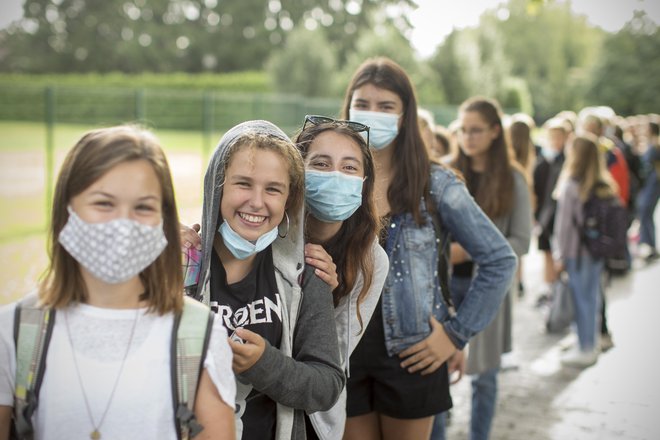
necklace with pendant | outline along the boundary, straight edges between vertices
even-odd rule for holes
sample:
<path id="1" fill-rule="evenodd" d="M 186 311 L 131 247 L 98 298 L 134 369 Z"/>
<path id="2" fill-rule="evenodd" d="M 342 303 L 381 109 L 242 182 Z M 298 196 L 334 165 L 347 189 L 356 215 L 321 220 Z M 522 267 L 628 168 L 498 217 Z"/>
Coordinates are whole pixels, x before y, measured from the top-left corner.
<path id="1" fill-rule="evenodd" d="M 74 348 L 68 321 L 68 310 L 64 315 L 67 334 L 71 350 L 77 377 L 83 396 L 87 412 L 93 428 L 90 434 L 90 440 L 101 440 L 101 434 L 100 429 L 107 414 L 113 398 L 127 358 L 132 343 L 139 314 L 139 308 L 135 309 L 135 317 L 133 321 L 126 349 L 123 357 L 108 400 L 99 422 L 95 423 L 87 395 L 84 388 Z"/>

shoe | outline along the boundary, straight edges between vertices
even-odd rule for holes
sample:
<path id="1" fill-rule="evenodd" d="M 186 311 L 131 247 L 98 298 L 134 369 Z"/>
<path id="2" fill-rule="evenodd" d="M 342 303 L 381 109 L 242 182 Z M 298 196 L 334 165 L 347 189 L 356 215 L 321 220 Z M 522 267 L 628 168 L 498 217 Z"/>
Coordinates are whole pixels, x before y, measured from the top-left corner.
<path id="1" fill-rule="evenodd" d="M 595 364 L 598 358 L 598 352 L 595 350 L 585 351 L 575 348 L 562 355 L 560 360 L 562 365 L 570 367 L 585 368 Z"/>
<path id="2" fill-rule="evenodd" d="M 601 352 L 605 352 L 614 347 L 614 344 L 611 335 L 608 333 L 604 334 L 601 334 L 600 339 L 600 346 Z"/>
<path id="3" fill-rule="evenodd" d="M 660 253 L 656 250 L 655 249 L 644 258 L 646 262 L 652 262 L 660 258 Z"/>

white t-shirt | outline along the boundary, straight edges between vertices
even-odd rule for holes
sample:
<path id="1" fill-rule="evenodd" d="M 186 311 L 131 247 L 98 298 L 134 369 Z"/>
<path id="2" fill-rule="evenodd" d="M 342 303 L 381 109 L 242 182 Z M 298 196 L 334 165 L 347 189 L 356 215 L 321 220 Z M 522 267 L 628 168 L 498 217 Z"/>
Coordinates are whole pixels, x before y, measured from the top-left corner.
<path id="1" fill-rule="evenodd" d="M 99 428 L 103 440 L 148 439 L 176 439 L 173 408 L 170 366 L 170 348 L 173 320 L 172 312 L 161 317 L 153 313 L 147 314 L 145 309 L 109 309 L 80 304 L 57 312 L 47 357 L 45 375 L 39 395 L 39 405 L 32 419 L 37 440 L 72 439 L 87 439 L 94 428 L 88 414 L 76 371 L 71 344 L 67 335 L 66 319 L 69 326 L 83 385 L 95 423 L 98 424 L 106 407 L 125 352 L 136 315 L 137 320 L 131 347 L 106 416 Z M 223 400 L 233 408 L 235 399 L 235 381 L 231 365 L 232 353 L 227 341 L 227 334 L 220 321 L 215 319 L 204 365 Z M 14 303 L 0 308 L 0 405 L 13 406 L 16 361 L 13 337 Z"/>

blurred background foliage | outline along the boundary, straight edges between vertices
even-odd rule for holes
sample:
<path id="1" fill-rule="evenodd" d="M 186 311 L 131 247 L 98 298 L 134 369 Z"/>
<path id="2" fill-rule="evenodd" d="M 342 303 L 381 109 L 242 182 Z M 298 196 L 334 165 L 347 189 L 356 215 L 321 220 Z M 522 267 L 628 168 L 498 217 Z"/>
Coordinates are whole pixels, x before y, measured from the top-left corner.
<path id="1" fill-rule="evenodd" d="M 588 104 L 609 105 L 622 114 L 657 112 L 654 91 L 660 89 L 660 34 L 657 26 L 641 11 L 618 33 L 611 34 L 589 24 L 583 16 L 573 13 L 569 3 L 550 0 L 511 0 L 483 14 L 477 27 L 454 30 L 427 60 L 417 57 L 408 39 L 411 28 L 406 15 L 416 6 L 412 0 L 81 0 L 25 0 L 23 18 L 0 32 L 0 84 L 27 82 L 60 85 L 96 85 L 298 94 L 303 96 L 340 99 L 352 72 L 367 56 L 386 55 L 396 60 L 411 74 L 423 105 L 455 105 L 476 94 L 496 97 L 505 108 L 531 113 L 539 122 L 566 108 L 576 110 Z"/>

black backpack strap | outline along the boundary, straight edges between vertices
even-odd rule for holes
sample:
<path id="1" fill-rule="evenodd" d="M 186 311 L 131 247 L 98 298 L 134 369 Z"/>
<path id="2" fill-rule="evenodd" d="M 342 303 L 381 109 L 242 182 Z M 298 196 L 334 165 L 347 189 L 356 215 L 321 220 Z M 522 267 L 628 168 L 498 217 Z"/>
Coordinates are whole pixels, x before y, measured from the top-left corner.
<path id="1" fill-rule="evenodd" d="M 12 434 L 15 438 L 29 440 L 33 438 L 32 417 L 38 405 L 38 396 L 45 372 L 47 353 L 55 321 L 55 309 L 38 307 L 36 295 L 32 295 L 16 305 L 14 320 L 14 340 L 16 351 L 16 373 L 15 382 L 14 405 Z"/>
<path id="2" fill-rule="evenodd" d="M 180 440 L 186 440 L 194 437 L 203 430 L 203 426 L 197 422 L 194 413 L 194 406 L 205 357 L 208 347 L 213 324 L 214 314 L 207 306 L 188 297 L 184 297 L 184 308 L 182 313 L 175 315 L 171 343 L 171 378 L 174 418 L 177 435 Z"/>

